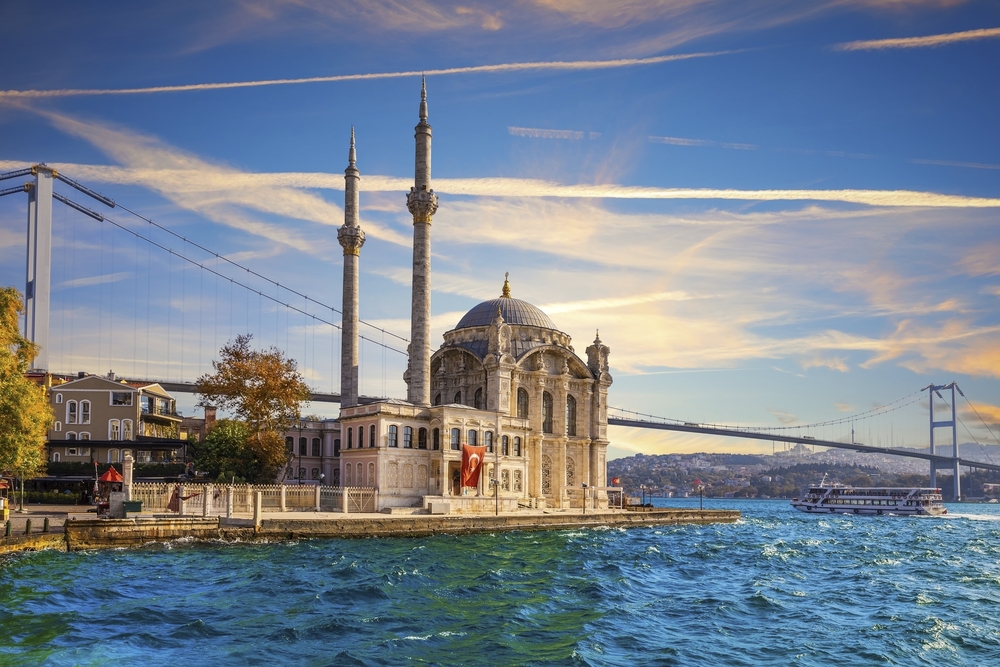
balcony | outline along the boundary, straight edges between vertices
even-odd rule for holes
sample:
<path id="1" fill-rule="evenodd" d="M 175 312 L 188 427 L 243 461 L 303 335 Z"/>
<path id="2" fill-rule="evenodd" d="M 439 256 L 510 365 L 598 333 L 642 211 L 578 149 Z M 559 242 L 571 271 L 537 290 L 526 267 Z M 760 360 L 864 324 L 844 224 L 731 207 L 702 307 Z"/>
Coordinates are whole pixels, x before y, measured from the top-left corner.
<path id="1" fill-rule="evenodd" d="M 180 422 L 182 418 L 177 412 L 173 410 L 150 406 L 142 406 L 141 413 L 144 420 L 162 421 L 164 423 Z"/>

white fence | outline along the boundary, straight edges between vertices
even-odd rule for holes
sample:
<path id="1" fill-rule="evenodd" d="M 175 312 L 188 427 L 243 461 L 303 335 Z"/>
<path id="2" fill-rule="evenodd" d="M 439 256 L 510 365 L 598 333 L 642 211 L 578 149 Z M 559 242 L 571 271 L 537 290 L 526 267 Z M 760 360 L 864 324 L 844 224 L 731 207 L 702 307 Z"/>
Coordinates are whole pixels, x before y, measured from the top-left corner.
<path id="1" fill-rule="evenodd" d="M 253 514 L 255 493 L 262 492 L 262 512 L 305 511 L 348 512 L 352 513 L 377 511 L 377 488 L 352 488 L 306 485 L 234 485 L 212 484 L 136 483 L 131 486 L 131 501 L 141 501 L 143 511 L 158 513 L 172 513 L 188 516 L 227 516 L 243 514 Z"/>

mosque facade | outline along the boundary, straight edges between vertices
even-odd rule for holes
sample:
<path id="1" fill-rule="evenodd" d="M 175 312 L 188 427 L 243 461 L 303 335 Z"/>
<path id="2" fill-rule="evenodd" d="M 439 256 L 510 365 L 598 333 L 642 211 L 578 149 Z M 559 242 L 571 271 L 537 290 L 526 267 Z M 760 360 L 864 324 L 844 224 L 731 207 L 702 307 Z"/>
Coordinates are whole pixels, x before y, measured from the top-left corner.
<path id="1" fill-rule="evenodd" d="M 362 404 L 358 400 L 358 345 L 359 265 L 364 236 L 358 221 L 359 176 L 352 130 L 349 165 L 345 173 L 345 223 L 337 234 L 344 251 L 344 282 L 340 481 L 343 486 L 373 489 L 375 509 L 429 507 L 439 500 L 455 511 L 509 511 L 527 507 L 606 507 L 607 393 L 612 380 L 609 370 L 609 348 L 597 337 L 586 350 L 586 361 L 576 354 L 570 340 L 541 309 L 514 297 L 506 276 L 499 297 L 476 305 L 444 336 L 443 344 L 432 353 L 430 337 L 431 263 L 431 228 L 439 200 L 431 187 L 431 131 L 423 85 L 416 133 L 415 180 L 406 200 L 414 225 L 411 331 L 406 380 L 407 400 L 391 399 Z M 484 463 L 477 488 L 460 486 L 463 444 L 486 447 Z"/>

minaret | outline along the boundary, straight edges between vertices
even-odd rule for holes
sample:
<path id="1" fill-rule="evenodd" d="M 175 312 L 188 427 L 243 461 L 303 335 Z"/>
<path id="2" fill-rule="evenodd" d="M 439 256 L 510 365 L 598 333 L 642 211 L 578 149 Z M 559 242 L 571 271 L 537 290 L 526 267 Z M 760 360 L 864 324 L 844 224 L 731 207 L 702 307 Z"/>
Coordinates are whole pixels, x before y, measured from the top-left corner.
<path id="1" fill-rule="evenodd" d="M 359 314 L 359 260 L 360 250 L 365 241 L 365 234 L 359 225 L 359 172 L 356 166 L 356 156 L 354 130 L 352 126 L 349 156 L 349 164 L 345 172 L 345 221 L 338 231 L 338 239 L 344 250 L 343 281 L 341 370 L 341 408 L 358 405 L 358 372 L 359 344 L 358 324 Z"/>
<path id="2" fill-rule="evenodd" d="M 438 207 L 437 197 L 431 187 L 431 147 L 432 129 L 427 120 L 426 83 L 423 79 L 419 112 L 420 121 L 415 128 L 416 149 L 415 154 L 415 183 L 407 197 L 407 206 L 413 217 L 414 228 L 411 327 L 411 338 L 408 368 L 404 377 L 408 385 L 408 401 L 418 405 L 430 405 L 430 368 L 431 254 L 430 233 L 432 218 Z"/>

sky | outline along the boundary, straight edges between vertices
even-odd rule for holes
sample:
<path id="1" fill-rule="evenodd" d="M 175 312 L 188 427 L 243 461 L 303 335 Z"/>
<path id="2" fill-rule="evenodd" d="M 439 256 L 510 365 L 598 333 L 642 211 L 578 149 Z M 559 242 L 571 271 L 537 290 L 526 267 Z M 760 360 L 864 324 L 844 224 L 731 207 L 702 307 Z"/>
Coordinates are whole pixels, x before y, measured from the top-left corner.
<path id="1" fill-rule="evenodd" d="M 514 295 L 544 309 L 582 354 L 597 333 L 611 349 L 611 406 L 692 422 L 791 427 L 847 417 L 914 395 L 915 404 L 881 426 L 895 444 L 927 445 L 927 416 L 919 389 L 956 380 L 962 389 L 960 441 L 1000 444 L 1000 90 L 1000 4 L 958 0 L 621 0 L 517 0 L 506 2 L 255 0 L 208 2 L 0 3 L 0 173 L 42 161 L 119 203 L 112 210 L 59 182 L 56 191 L 110 219 L 101 223 L 58 203 L 54 208 L 52 370 L 191 380 L 208 371 L 216 350 L 239 332 L 287 351 L 318 391 L 339 391 L 339 316 L 342 258 L 335 231 L 343 222 L 343 177 L 352 125 L 356 132 L 362 208 L 361 297 L 363 394 L 403 397 L 412 229 L 404 198 L 413 178 L 413 133 L 424 72 L 433 131 L 433 185 L 441 202 L 433 223 L 432 340 L 437 341 L 476 303 L 498 296 L 507 271 Z M 770 444 L 612 427 L 610 456 L 700 451 L 771 452 Z M 26 196 L 0 197 L 0 285 L 24 286 Z M 332 415 L 333 406 L 313 403 L 305 412 Z"/>

